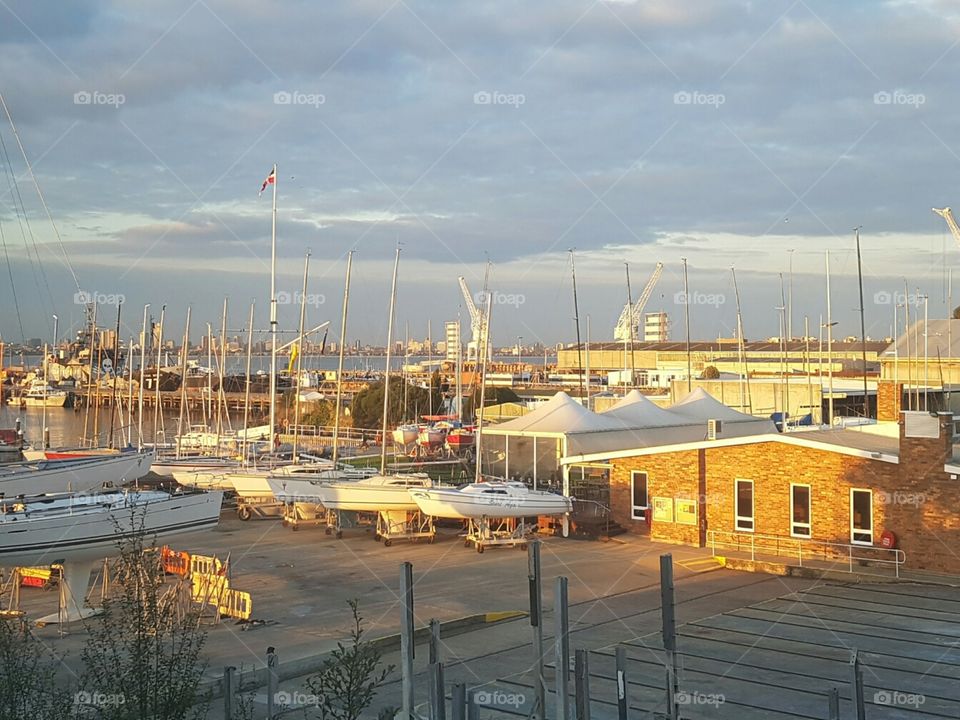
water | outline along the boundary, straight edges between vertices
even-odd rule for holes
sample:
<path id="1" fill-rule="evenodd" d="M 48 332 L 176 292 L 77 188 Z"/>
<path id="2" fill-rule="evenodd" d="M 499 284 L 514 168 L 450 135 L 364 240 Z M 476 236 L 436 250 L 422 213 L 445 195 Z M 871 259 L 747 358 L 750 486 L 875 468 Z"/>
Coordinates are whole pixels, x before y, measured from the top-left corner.
<path id="1" fill-rule="evenodd" d="M 46 421 L 49 430 L 51 447 L 65 447 L 81 445 L 86 414 L 86 409 L 47 408 Z M 20 408 L 3 405 L 0 409 L 0 428 L 13 428 L 19 417 L 26 442 L 38 447 L 42 445 L 43 408 L 36 407 Z M 159 441 L 173 442 L 176 434 L 179 412 L 161 412 L 157 425 L 161 432 L 155 433 L 153 408 L 145 408 L 143 425 L 144 443 Z M 127 427 L 131 422 L 127 414 L 126 401 L 123 408 L 123 418 L 114 418 L 115 436 L 115 446 L 122 446 L 128 438 L 132 437 L 132 444 L 137 446 L 137 417 L 135 396 L 132 427 Z M 99 427 L 100 444 L 108 445 L 111 420 L 111 407 L 100 408 Z M 242 413 L 233 412 L 231 416 L 232 428 L 236 430 L 242 427 Z M 88 437 L 93 435 L 94 413 L 92 407 L 87 424 Z M 195 409 L 190 419 L 193 424 L 202 423 L 202 417 L 197 417 Z M 251 418 L 251 425 L 259 424 L 259 418 Z"/>

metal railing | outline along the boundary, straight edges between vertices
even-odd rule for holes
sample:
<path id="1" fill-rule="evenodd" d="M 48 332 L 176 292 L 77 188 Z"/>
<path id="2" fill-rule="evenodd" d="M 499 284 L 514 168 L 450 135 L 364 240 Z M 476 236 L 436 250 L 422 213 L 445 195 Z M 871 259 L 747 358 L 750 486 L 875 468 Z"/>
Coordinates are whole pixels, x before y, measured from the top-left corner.
<path id="1" fill-rule="evenodd" d="M 717 556 L 717 548 L 725 548 L 744 553 L 749 553 L 751 561 L 755 561 L 758 556 L 783 558 L 796 561 L 796 566 L 804 568 L 804 561 L 809 567 L 811 562 L 844 563 L 848 572 L 853 573 L 855 563 L 860 574 L 869 574 L 858 568 L 873 566 L 888 568 L 892 566 L 895 577 L 900 578 L 900 568 L 905 562 L 905 551 L 867 545 L 834 543 L 802 538 L 726 531 L 707 530 L 707 542 L 713 555 Z"/>

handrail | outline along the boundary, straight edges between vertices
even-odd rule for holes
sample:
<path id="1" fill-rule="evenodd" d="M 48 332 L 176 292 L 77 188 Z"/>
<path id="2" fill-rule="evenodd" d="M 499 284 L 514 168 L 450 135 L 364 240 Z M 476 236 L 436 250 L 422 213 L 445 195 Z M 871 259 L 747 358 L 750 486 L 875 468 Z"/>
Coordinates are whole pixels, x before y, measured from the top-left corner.
<path id="1" fill-rule="evenodd" d="M 809 560 L 821 559 L 824 561 L 846 559 L 849 572 L 853 572 L 854 561 L 862 561 L 884 565 L 893 565 L 896 578 L 900 578 L 900 566 L 905 564 L 905 552 L 899 549 L 877 547 L 872 545 L 835 543 L 810 539 L 787 536 L 767 535 L 727 531 L 707 530 L 707 543 L 711 547 L 712 555 L 717 556 L 717 546 L 732 548 L 739 552 L 750 552 L 751 561 L 755 561 L 758 554 L 763 555 L 788 558 L 796 558 L 798 566 L 803 567 L 804 556 Z M 878 553 L 892 555 L 892 559 L 877 557 Z M 874 554 L 869 557 L 866 553 Z"/>

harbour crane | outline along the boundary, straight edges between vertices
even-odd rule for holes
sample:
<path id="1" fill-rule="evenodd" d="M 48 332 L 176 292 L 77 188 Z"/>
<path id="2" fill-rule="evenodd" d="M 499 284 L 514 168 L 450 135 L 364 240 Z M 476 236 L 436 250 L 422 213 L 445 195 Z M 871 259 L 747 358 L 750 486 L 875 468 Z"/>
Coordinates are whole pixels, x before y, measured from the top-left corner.
<path id="1" fill-rule="evenodd" d="M 942 209 L 932 208 L 932 211 L 944 218 L 955 240 L 960 244 L 960 230 L 954 218 L 950 206 Z"/>
<path id="2" fill-rule="evenodd" d="M 463 276 L 458 278 L 466 307 L 470 316 L 471 338 L 467 345 L 467 360 L 479 360 L 481 344 L 486 336 L 485 327 L 485 315 L 477 306 Z M 483 305 L 489 299 L 484 296 Z"/>
<path id="3" fill-rule="evenodd" d="M 635 340 L 638 335 L 638 329 L 643 319 L 643 311 L 663 271 L 663 263 L 658 262 L 651 276 L 638 299 L 632 306 L 625 304 L 614 331 L 614 339 L 621 342 Z"/>

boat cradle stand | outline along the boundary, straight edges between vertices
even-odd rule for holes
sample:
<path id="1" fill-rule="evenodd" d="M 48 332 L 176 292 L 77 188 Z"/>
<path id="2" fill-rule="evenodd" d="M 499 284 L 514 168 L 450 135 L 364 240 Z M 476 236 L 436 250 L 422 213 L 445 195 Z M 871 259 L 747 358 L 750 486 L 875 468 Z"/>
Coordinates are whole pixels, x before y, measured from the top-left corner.
<path id="1" fill-rule="evenodd" d="M 327 510 L 322 504 L 318 503 L 299 501 L 293 502 L 284 502 L 282 510 L 282 523 L 285 527 L 289 527 L 296 532 L 300 526 L 323 525 L 329 528 L 335 525 L 336 521 L 332 516 L 333 511 Z"/>
<path id="2" fill-rule="evenodd" d="M 240 520 L 245 521 L 249 520 L 255 517 L 259 519 L 271 519 L 281 517 L 283 513 L 283 504 L 278 501 L 272 496 L 266 496 L 264 497 L 237 497 L 236 504 L 237 514 Z"/>
<path id="3" fill-rule="evenodd" d="M 478 553 L 483 553 L 485 548 L 489 546 L 507 546 L 525 549 L 530 536 L 536 532 L 537 526 L 528 525 L 523 518 L 491 518 L 484 517 L 477 519 L 469 519 L 467 531 L 464 540 L 465 548 L 474 544 Z"/>
<path id="4" fill-rule="evenodd" d="M 403 510 L 378 512 L 375 539 L 379 541 L 382 540 L 385 547 L 391 547 L 393 540 L 416 540 L 425 537 L 429 543 L 433 543 L 436 535 L 433 518 L 424 514 L 420 511 L 410 512 Z"/>

